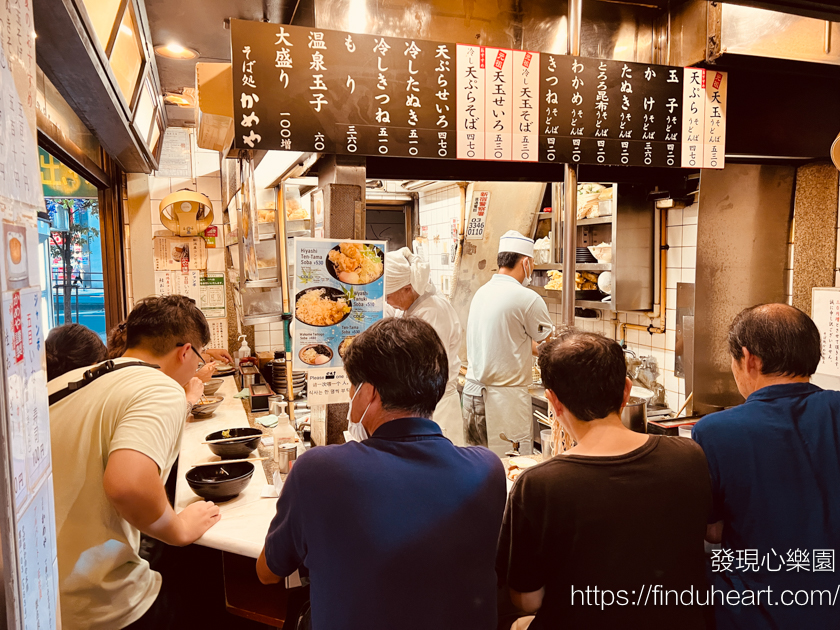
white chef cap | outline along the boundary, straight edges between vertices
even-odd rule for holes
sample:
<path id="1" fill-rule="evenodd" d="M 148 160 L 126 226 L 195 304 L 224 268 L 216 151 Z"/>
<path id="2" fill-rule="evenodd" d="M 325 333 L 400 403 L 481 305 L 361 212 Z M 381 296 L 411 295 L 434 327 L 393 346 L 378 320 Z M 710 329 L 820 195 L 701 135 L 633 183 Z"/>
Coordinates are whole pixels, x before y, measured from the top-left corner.
<path id="1" fill-rule="evenodd" d="M 385 257 L 385 294 L 389 295 L 409 285 L 421 296 L 425 293 L 429 285 L 430 271 L 429 265 L 423 261 L 421 257 L 415 254 L 406 246 L 394 252 L 388 252 Z"/>
<path id="2" fill-rule="evenodd" d="M 499 253 L 508 252 L 518 253 L 531 258 L 534 258 L 534 241 L 515 230 L 510 230 L 501 237 L 499 244 Z"/>

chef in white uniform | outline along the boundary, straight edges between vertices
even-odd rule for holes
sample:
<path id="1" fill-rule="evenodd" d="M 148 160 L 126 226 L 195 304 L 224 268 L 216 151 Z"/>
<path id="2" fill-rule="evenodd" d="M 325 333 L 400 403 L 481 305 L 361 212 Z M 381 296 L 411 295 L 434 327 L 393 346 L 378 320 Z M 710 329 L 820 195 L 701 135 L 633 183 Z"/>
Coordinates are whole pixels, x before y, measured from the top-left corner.
<path id="1" fill-rule="evenodd" d="M 552 323 L 546 303 L 537 293 L 527 288 L 533 272 L 534 241 L 515 231 L 509 231 L 500 240 L 497 262 L 499 271 L 477 291 L 470 306 L 467 328 L 467 351 L 468 367 L 463 394 L 463 413 L 465 437 L 468 444 L 486 446 L 501 457 L 511 448 L 511 443 L 502 439 L 499 434 L 504 433 L 509 440 L 522 442 L 522 453 L 529 453 L 533 442 L 532 400 L 528 389 L 532 382 L 533 357 L 537 352 L 537 343 L 546 339 L 552 331 Z"/>
<path id="2" fill-rule="evenodd" d="M 457 387 L 457 378 L 462 364 L 458 354 L 462 338 L 462 328 L 454 310 L 446 298 L 438 294 L 430 279 L 430 266 L 408 248 L 404 247 L 394 252 L 387 252 L 385 260 L 385 289 L 387 305 L 398 310 L 398 315 L 420 318 L 430 324 L 438 334 L 446 351 L 449 365 L 449 378 L 444 395 L 436 407 L 432 418 L 441 428 L 445 436 L 457 446 L 465 445 L 461 407 Z"/>

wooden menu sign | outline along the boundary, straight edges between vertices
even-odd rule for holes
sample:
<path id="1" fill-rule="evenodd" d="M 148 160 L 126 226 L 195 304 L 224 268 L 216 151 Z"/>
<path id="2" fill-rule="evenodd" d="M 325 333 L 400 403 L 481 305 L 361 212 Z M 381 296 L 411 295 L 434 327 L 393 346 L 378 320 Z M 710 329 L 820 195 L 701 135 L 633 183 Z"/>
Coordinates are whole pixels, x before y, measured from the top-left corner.
<path id="1" fill-rule="evenodd" d="M 723 168 L 727 73 L 708 70 L 605 60 L 537 52 L 370 35 L 232 19 L 231 26 L 234 89 L 235 147 L 347 154 L 475 160 L 700 168 Z"/>

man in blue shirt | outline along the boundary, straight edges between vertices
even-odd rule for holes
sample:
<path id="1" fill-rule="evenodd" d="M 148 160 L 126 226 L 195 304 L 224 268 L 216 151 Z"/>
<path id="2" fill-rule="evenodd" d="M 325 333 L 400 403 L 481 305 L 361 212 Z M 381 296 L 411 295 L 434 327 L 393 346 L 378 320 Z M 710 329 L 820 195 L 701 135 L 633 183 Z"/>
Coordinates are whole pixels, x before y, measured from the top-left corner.
<path id="1" fill-rule="evenodd" d="M 840 581 L 834 562 L 840 545 L 840 393 L 810 385 L 810 377 L 816 370 L 821 357 L 819 332 L 809 317 L 794 307 L 780 304 L 764 304 L 741 311 L 730 326 L 729 341 L 733 375 L 746 404 L 707 416 L 694 427 L 693 436 L 707 455 L 714 497 L 713 517 L 706 539 L 723 544 L 712 560 L 715 587 L 727 593 L 734 590 L 741 594 L 726 600 L 718 593 L 714 598 L 718 630 L 738 628 L 840 628 L 840 601 L 834 601 Z"/>
<path id="2" fill-rule="evenodd" d="M 343 360 L 351 385 L 350 432 L 361 441 L 314 448 L 299 458 L 287 479 L 256 568 L 263 583 L 277 582 L 303 565 L 310 571 L 313 630 L 430 630 L 436 628 L 491 630 L 496 627 L 496 600 L 495 553 L 506 497 L 505 475 L 500 459 L 484 447 L 456 448 L 430 418 L 445 389 L 448 378 L 447 354 L 433 327 L 418 318 L 388 318 L 356 337 Z"/>

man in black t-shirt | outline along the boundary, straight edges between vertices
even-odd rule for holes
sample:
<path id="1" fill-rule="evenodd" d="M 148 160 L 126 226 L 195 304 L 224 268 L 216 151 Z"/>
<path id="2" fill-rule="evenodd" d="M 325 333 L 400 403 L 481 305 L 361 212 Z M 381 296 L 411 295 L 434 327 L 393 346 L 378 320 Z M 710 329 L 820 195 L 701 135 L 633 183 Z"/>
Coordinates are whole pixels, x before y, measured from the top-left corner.
<path id="1" fill-rule="evenodd" d="M 497 570 L 500 579 L 508 586 L 513 603 L 526 613 L 537 614 L 528 630 L 568 628 L 661 628 L 700 629 L 705 627 L 704 608 L 691 604 L 690 597 L 705 599 L 704 536 L 712 501 L 708 469 L 702 450 L 690 439 L 639 434 L 624 427 L 619 415 L 629 396 L 631 384 L 627 378 L 623 351 L 613 339 L 569 329 L 541 350 L 539 364 L 548 399 L 559 423 L 576 441 L 576 447 L 521 473 L 508 500 L 498 551 Z"/>

